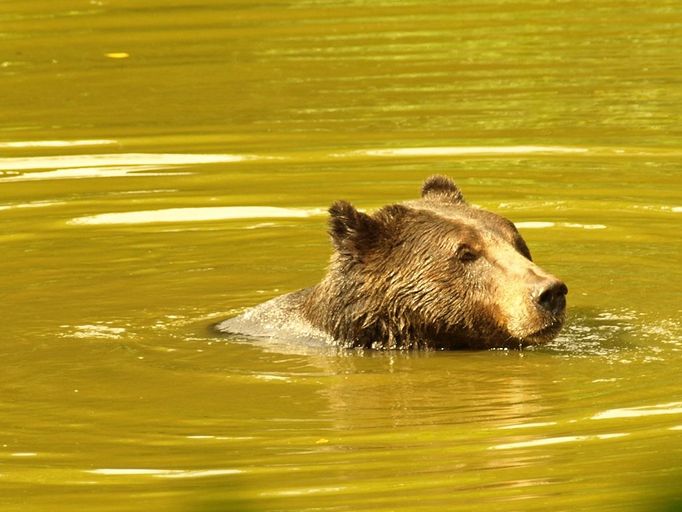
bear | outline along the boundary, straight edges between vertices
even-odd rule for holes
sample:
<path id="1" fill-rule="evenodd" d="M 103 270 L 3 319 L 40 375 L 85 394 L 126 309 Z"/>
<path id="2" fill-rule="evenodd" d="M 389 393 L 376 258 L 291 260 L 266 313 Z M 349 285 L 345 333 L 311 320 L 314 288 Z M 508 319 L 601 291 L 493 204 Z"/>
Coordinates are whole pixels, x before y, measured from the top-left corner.
<path id="1" fill-rule="evenodd" d="M 334 249 L 326 275 L 317 285 L 277 297 L 216 325 L 218 332 L 252 337 L 300 340 L 351 348 L 394 349 L 516 349 L 548 342 L 558 334 L 565 320 L 567 285 L 534 263 L 527 245 L 512 222 L 501 216 L 466 203 L 461 191 L 448 176 L 434 175 L 424 181 L 419 199 L 386 206 L 371 214 L 361 212 L 345 200 L 336 201 L 329 209 L 329 234 Z"/>

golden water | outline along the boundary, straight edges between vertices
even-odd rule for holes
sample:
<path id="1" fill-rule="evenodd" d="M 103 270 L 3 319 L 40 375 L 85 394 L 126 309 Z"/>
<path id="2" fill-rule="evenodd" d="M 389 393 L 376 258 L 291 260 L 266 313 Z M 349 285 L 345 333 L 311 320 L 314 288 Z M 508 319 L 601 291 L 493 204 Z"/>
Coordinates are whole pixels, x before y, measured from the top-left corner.
<path id="1" fill-rule="evenodd" d="M 126 0 L 6 0 L 0 3 L 0 303 L 0 509 L 4 511 L 222 511 L 663 510 L 682 495 L 682 352 L 680 232 L 682 209 L 682 10 L 678 2 L 531 2 L 313 1 L 269 2 Z M 469 200 L 517 221 L 538 263 L 569 283 L 570 319 L 562 336 L 539 351 L 462 353 L 324 353 L 258 343 L 235 344 L 211 335 L 209 324 L 273 296 L 316 283 L 329 255 L 324 208 L 343 197 L 366 209 L 415 197 L 422 179 L 435 172 L 453 176 Z"/>

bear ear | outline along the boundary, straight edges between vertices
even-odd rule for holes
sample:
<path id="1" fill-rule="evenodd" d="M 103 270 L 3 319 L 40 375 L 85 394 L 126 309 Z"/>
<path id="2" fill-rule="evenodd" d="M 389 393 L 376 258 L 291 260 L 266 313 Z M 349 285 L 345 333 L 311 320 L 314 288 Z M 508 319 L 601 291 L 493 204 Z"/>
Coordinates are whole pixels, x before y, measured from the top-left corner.
<path id="1" fill-rule="evenodd" d="M 330 216 L 329 231 L 334 246 L 339 253 L 345 256 L 359 258 L 376 244 L 379 238 L 382 227 L 380 223 L 368 215 L 355 209 L 348 201 L 336 201 L 329 209 Z"/>
<path id="2" fill-rule="evenodd" d="M 426 179 L 422 187 L 421 194 L 422 198 L 436 200 L 446 202 L 453 204 L 461 203 L 465 203 L 462 193 L 453 181 L 448 177 L 440 175 L 435 175 Z"/>

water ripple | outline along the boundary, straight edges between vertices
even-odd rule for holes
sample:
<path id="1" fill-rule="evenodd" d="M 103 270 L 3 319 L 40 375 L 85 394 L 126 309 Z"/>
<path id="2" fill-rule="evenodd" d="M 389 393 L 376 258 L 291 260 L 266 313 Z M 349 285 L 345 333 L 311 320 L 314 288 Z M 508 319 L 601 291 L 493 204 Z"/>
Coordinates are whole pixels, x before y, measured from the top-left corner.
<path id="1" fill-rule="evenodd" d="M 68 223 L 74 225 L 140 224 L 171 222 L 185 222 L 242 219 L 271 218 L 303 218 L 320 214 L 324 211 L 320 209 L 298 209 L 263 206 L 226 206 L 220 207 L 176 208 L 115 213 L 106 213 L 72 219 Z"/>
<path id="2" fill-rule="evenodd" d="M 682 402 L 670 402 L 672 403 L 659 404 L 651 406 L 645 406 L 626 408 L 611 409 L 593 415 L 591 419 L 599 420 L 603 419 L 626 418 L 642 417 L 663 415 L 676 414 L 682 414 Z"/>

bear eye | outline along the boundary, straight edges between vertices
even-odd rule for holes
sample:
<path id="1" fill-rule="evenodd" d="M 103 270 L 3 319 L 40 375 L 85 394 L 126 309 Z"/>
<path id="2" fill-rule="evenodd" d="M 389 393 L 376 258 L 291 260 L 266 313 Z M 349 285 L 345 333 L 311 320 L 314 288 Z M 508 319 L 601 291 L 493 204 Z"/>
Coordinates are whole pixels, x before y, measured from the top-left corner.
<path id="1" fill-rule="evenodd" d="M 461 245 L 456 252 L 456 256 L 459 261 L 465 263 L 473 262 L 479 258 L 479 254 L 473 249 L 467 245 Z"/>

